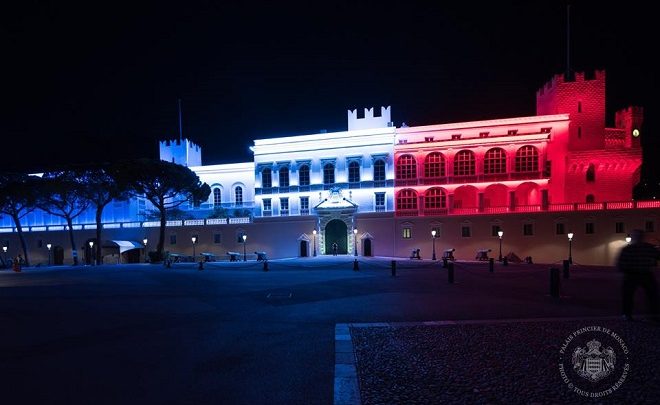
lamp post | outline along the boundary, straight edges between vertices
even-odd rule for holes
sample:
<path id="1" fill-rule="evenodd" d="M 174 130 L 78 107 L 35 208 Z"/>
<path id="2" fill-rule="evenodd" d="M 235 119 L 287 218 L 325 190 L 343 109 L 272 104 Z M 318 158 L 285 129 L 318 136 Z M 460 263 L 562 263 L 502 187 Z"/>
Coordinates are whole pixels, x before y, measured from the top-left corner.
<path id="1" fill-rule="evenodd" d="M 148 240 L 145 236 L 142 241 L 143 241 L 144 249 L 144 258 L 145 264 L 147 261 L 147 246 Z"/>
<path id="2" fill-rule="evenodd" d="M 244 260 L 242 261 L 246 262 L 246 242 L 247 236 L 248 235 L 244 234 L 242 236 L 244 248 Z"/>
<path id="3" fill-rule="evenodd" d="M 629 244 L 630 244 L 632 239 L 629 233 L 625 238 L 626 243 Z"/>
<path id="4" fill-rule="evenodd" d="M 193 250 L 193 261 L 196 254 L 195 250 L 195 246 L 197 242 L 197 238 L 196 236 L 192 236 L 191 238 Z"/>
<path id="5" fill-rule="evenodd" d="M 569 253 L 568 260 L 569 264 L 572 264 L 572 241 L 574 234 L 573 232 L 569 232 L 567 235 L 569 243 Z"/>
<path id="6" fill-rule="evenodd" d="M 90 248 L 91 262 L 92 266 L 93 265 L 95 264 L 95 260 L 94 249 L 93 250 L 94 243 L 93 241 L 89 241 L 88 243 Z"/>
<path id="7" fill-rule="evenodd" d="M 354 256 L 358 256 L 357 243 L 357 235 L 358 231 L 357 229 L 353 229 L 354 237 Z"/>
<path id="8" fill-rule="evenodd" d="M 48 266 L 51 266 L 51 251 L 52 245 L 51 243 L 47 243 L 46 246 L 48 250 Z"/>
<path id="9" fill-rule="evenodd" d="M 317 256 L 316 243 L 316 237 L 317 231 L 315 228 L 313 231 L 313 256 L 315 257 Z"/>
<path id="10" fill-rule="evenodd" d="M 431 232 L 432 238 L 432 247 L 433 245 L 432 254 L 432 260 L 436 260 L 435 241 L 436 235 L 437 233 L 435 229 L 434 228 Z"/>
<path id="11" fill-rule="evenodd" d="M 3 246 L 2 248 L 4 255 L 4 262 L 6 268 L 7 266 L 7 252 L 8 248 L 7 246 Z"/>
<path id="12" fill-rule="evenodd" d="M 497 233 L 499 237 L 499 256 L 498 261 L 500 261 L 500 263 L 503 259 L 502 252 L 502 243 L 503 233 L 505 233 L 501 230 L 500 229 Z"/>

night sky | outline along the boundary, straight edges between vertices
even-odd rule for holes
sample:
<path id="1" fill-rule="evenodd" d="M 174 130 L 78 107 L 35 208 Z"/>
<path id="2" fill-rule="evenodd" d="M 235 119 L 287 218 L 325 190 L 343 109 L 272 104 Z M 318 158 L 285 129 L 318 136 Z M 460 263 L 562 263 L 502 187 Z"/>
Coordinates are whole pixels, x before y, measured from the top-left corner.
<path id="1" fill-rule="evenodd" d="M 535 90 L 565 67 L 566 2 L 556 1 L 482 5 L 474 2 L 307 2 L 296 5 L 282 2 L 226 4 L 219 1 L 140 4 L 47 2 L 24 1 L 3 10 L 2 25 L 3 74 L 2 170 L 40 170 L 65 164 L 136 157 L 158 157 L 158 140 L 178 137 L 177 98 L 183 98 L 183 134 L 202 146 L 204 164 L 251 161 L 250 147 L 252 139 L 346 129 L 346 109 L 391 105 L 394 124 L 420 125 L 470 120 L 535 115 Z M 656 18 L 648 5 L 628 0 L 608 7 L 605 2 L 572 2 L 572 67 L 577 70 L 607 69 L 608 125 L 612 125 L 614 111 L 633 103 L 646 107 L 643 139 L 645 153 L 644 177 L 658 177 L 658 165 L 649 158 L 659 148 L 655 70 L 652 60 L 656 55 Z"/>

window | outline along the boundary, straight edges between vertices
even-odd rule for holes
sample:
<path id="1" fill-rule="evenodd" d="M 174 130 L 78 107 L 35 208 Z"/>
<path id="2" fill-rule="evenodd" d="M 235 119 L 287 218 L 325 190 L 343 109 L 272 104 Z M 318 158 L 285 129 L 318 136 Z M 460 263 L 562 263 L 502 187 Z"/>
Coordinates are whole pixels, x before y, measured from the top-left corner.
<path id="1" fill-rule="evenodd" d="M 508 130 L 508 135 L 516 135 L 518 132 L 518 130 Z"/>
<path id="2" fill-rule="evenodd" d="M 615 225 L 615 233 L 624 233 L 625 231 L 625 227 L 623 222 L 616 222 Z"/>
<path id="3" fill-rule="evenodd" d="M 404 189 L 399 192 L 397 196 L 397 209 L 401 210 L 412 209 L 417 209 L 417 194 L 415 190 L 409 189 Z"/>
<path id="4" fill-rule="evenodd" d="M 445 176 L 445 159 L 442 154 L 437 152 L 433 152 L 426 156 L 424 169 L 425 177 L 436 178 Z"/>
<path id="5" fill-rule="evenodd" d="M 360 182 L 360 166 L 359 162 L 355 161 L 351 161 L 349 164 L 348 169 L 348 181 L 351 183 L 355 183 Z"/>
<path id="6" fill-rule="evenodd" d="M 466 150 L 464 150 L 457 153 L 454 160 L 454 176 L 475 175 L 475 158 L 473 152 Z"/>
<path id="7" fill-rule="evenodd" d="M 487 138 L 489 136 L 489 132 L 480 132 L 479 135 L 480 138 Z"/>
<path id="8" fill-rule="evenodd" d="M 452 140 L 460 140 L 461 138 L 461 134 L 452 134 L 451 137 Z"/>
<path id="9" fill-rule="evenodd" d="M 171 234 L 173 235 L 170 235 L 169 239 L 170 245 L 176 245 L 177 239 L 175 234 Z"/>
<path id="10" fill-rule="evenodd" d="M 470 237 L 471 237 L 471 227 L 468 225 L 465 225 L 461 226 L 461 236 L 465 238 Z"/>
<path id="11" fill-rule="evenodd" d="M 280 211 L 281 215 L 288 215 L 289 207 L 289 198 L 280 198 Z"/>
<path id="12" fill-rule="evenodd" d="M 267 199 L 263 199 L 263 210 L 266 211 L 271 211 L 272 209 L 272 203 L 270 198 L 265 198 Z"/>
<path id="13" fill-rule="evenodd" d="M 330 163 L 326 163 L 323 168 L 323 183 L 326 184 L 331 184 L 335 183 L 335 168 L 334 164 Z"/>
<path id="14" fill-rule="evenodd" d="M 238 206 L 242 206 L 243 202 L 243 192 L 242 187 L 238 186 L 236 186 L 235 189 L 235 205 Z"/>
<path id="15" fill-rule="evenodd" d="M 594 203 L 595 201 L 595 196 L 592 194 L 588 194 L 586 197 L 586 202 L 589 203 Z"/>
<path id="16" fill-rule="evenodd" d="M 287 167 L 281 167 L 279 171 L 279 186 L 282 187 L 289 187 L 289 168 Z"/>
<path id="17" fill-rule="evenodd" d="M 533 172 L 538 170 L 538 151 L 535 147 L 527 145 L 522 147 L 516 152 L 515 163 L 515 172 Z"/>
<path id="18" fill-rule="evenodd" d="M 446 195 L 443 189 L 435 187 L 437 188 L 431 188 L 426 191 L 425 198 L 425 208 L 429 209 L 436 208 L 446 208 Z"/>
<path id="19" fill-rule="evenodd" d="M 501 230 L 501 226 L 499 225 L 492 225 L 491 228 L 491 236 L 498 237 L 500 237 L 499 236 L 498 232 Z"/>
<path id="20" fill-rule="evenodd" d="M 645 222 L 645 232 L 655 232 L 654 221 L 650 220 L 646 221 Z"/>
<path id="21" fill-rule="evenodd" d="M 405 239 L 410 239 L 412 236 L 412 229 L 410 228 L 402 228 L 402 238 Z"/>
<path id="22" fill-rule="evenodd" d="M 213 238 L 213 243 L 216 244 L 221 244 L 222 242 L 222 240 L 221 233 L 214 233 Z"/>
<path id="23" fill-rule="evenodd" d="M 441 235 L 441 226 L 438 225 L 431 228 L 431 236 L 434 230 L 436 233 L 435 238 L 439 238 Z"/>
<path id="24" fill-rule="evenodd" d="M 582 105 L 580 100 L 578 103 L 577 109 L 578 113 L 581 113 L 582 111 Z"/>
<path id="25" fill-rule="evenodd" d="M 586 223 L 585 224 L 585 234 L 594 234 L 595 232 L 595 224 L 592 222 L 588 222 Z"/>
<path id="26" fill-rule="evenodd" d="M 559 235 L 564 235 L 565 233 L 565 224 L 563 223 L 556 223 L 556 234 Z"/>
<path id="27" fill-rule="evenodd" d="M 271 188 L 272 186 L 272 172 L 270 168 L 267 168 L 263 169 L 261 174 L 262 182 L 262 187 L 265 188 Z"/>
<path id="28" fill-rule="evenodd" d="M 593 164 L 589 164 L 586 174 L 586 181 L 589 182 L 595 182 L 595 167 Z"/>
<path id="29" fill-rule="evenodd" d="M 373 175 L 374 177 L 374 181 L 385 181 L 386 177 L 385 168 L 385 162 L 381 159 L 379 159 L 375 161 L 374 166 L 374 171 Z"/>
<path id="30" fill-rule="evenodd" d="M 302 186 L 309 186 L 310 184 L 310 171 L 309 166 L 305 164 L 306 165 L 301 165 L 299 169 L 299 185 Z"/>
<path id="31" fill-rule="evenodd" d="M 523 224 L 523 235 L 526 236 L 532 236 L 534 233 L 533 224 L 529 223 L 527 224 Z"/>
<path id="32" fill-rule="evenodd" d="M 221 193 L 221 189 L 219 188 L 214 188 L 213 191 L 213 203 L 214 207 L 220 207 L 222 202 Z"/>
<path id="33" fill-rule="evenodd" d="M 376 211 L 384 211 L 385 207 L 385 193 L 383 192 L 376 192 L 375 195 L 375 201 Z"/>
<path id="34" fill-rule="evenodd" d="M 494 148 L 487 151 L 484 158 L 484 174 L 495 174 L 506 173 L 506 154 L 504 150 L 500 148 Z"/>
<path id="35" fill-rule="evenodd" d="M 415 158 L 411 155 L 401 155 L 398 159 L 396 170 L 396 179 L 414 179 L 417 177 L 416 168 L 416 162 Z"/>
<path id="36" fill-rule="evenodd" d="M 578 126 L 577 131 L 577 135 L 578 139 L 581 139 L 582 132 L 581 130 L 581 126 Z"/>

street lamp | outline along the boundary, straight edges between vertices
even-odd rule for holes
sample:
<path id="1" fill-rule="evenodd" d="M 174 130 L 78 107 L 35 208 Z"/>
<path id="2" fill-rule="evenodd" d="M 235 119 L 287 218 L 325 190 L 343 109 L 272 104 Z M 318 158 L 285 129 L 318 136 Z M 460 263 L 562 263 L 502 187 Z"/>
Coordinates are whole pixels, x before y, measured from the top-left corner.
<path id="1" fill-rule="evenodd" d="M 7 266 L 7 252 L 8 248 L 7 246 L 3 246 L 2 248 L 4 255 L 4 262 L 6 268 Z"/>
<path id="2" fill-rule="evenodd" d="M 432 238 L 432 244 L 433 248 L 432 253 L 432 260 L 436 260 L 435 241 L 436 235 L 437 233 L 435 229 L 434 228 L 431 232 Z"/>
<path id="3" fill-rule="evenodd" d="M 625 238 L 626 243 L 629 244 L 630 244 L 632 239 L 629 233 Z"/>
<path id="4" fill-rule="evenodd" d="M 94 265 L 95 263 L 95 259 L 94 248 L 93 250 L 94 243 L 93 241 L 89 241 L 88 243 L 90 248 L 91 258 L 91 264 Z"/>
<path id="5" fill-rule="evenodd" d="M 145 264 L 147 261 L 147 246 L 148 240 L 145 236 L 142 241 L 143 241 L 144 249 L 144 256 Z"/>
<path id="6" fill-rule="evenodd" d="M 500 261 L 500 263 L 503 259 L 502 254 L 502 241 L 503 233 L 505 233 L 501 230 L 500 229 L 497 233 L 499 237 L 499 256 L 498 261 Z"/>
<path id="7" fill-rule="evenodd" d="M 197 238 L 196 236 L 192 236 L 191 238 L 193 250 L 193 259 L 194 261 L 195 253 L 195 246 L 197 242 Z"/>
<path id="8" fill-rule="evenodd" d="M 244 263 L 246 260 L 246 242 L 247 236 L 248 235 L 244 234 L 242 236 L 244 248 Z"/>
<path id="9" fill-rule="evenodd" d="M 47 243 L 46 246 L 48 250 L 48 266 L 51 266 L 51 251 L 52 245 L 51 243 Z"/>
<path id="10" fill-rule="evenodd" d="M 317 256 L 316 243 L 316 237 L 317 231 L 315 228 L 313 231 L 313 256 L 315 257 Z"/>
<path id="11" fill-rule="evenodd" d="M 572 241 L 574 234 L 573 232 L 569 232 L 567 235 L 569 243 L 569 253 L 568 260 L 569 264 L 572 264 Z"/>
<path id="12" fill-rule="evenodd" d="M 354 237 L 354 244 L 355 250 L 354 255 L 357 256 L 358 256 L 357 243 L 357 235 L 358 231 L 357 229 L 353 229 Z"/>

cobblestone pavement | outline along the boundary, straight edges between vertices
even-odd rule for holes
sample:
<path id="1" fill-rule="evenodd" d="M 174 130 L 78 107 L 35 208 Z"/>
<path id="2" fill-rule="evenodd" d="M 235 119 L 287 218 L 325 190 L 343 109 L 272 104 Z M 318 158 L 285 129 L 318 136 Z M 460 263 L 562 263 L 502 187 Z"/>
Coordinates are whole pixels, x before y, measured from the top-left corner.
<path id="1" fill-rule="evenodd" d="M 660 393 L 660 362 L 660 326 L 649 322 L 628 322 L 616 320 L 586 320 L 485 323 L 446 325 L 428 325 L 352 326 L 350 330 L 356 356 L 361 399 L 363 404 L 513 403 L 656 403 Z M 561 346 L 574 331 L 593 325 L 608 328 L 622 337 L 629 350 L 630 371 L 619 389 L 599 399 L 585 398 L 572 391 L 562 379 L 559 367 Z M 592 383 L 576 375 L 572 381 L 578 381 L 579 386 L 589 388 Z M 600 383 L 610 386 L 614 383 L 605 379 Z M 619 357 L 618 367 L 623 367 L 624 358 Z"/>

